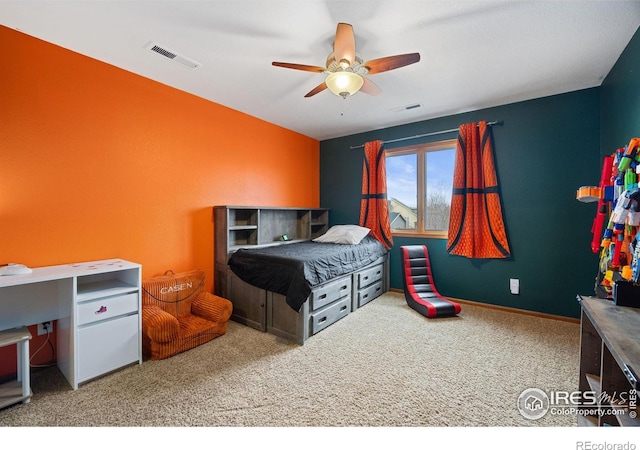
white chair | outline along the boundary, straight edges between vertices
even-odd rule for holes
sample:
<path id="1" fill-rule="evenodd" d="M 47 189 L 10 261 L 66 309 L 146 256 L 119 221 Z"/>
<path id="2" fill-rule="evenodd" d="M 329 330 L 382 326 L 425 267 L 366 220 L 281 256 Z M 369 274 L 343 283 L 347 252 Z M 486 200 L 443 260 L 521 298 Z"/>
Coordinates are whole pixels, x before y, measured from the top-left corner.
<path id="1" fill-rule="evenodd" d="M 0 347 L 4 347 L 15 344 L 17 345 L 17 379 L 0 385 L 0 409 L 18 402 L 29 403 L 32 395 L 30 386 L 29 341 L 32 337 L 27 327 L 18 328 L 0 331 Z"/>

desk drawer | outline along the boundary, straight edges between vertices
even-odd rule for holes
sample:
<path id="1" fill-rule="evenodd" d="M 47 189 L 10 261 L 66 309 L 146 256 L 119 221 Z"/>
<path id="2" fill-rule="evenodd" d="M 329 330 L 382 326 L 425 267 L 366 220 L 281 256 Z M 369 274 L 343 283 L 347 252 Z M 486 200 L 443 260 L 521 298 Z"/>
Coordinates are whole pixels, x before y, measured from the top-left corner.
<path id="1" fill-rule="evenodd" d="M 357 274 L 357 289 L 361 289 L 383 279 L 383 266 L 382 264 L 362 271 Z"/>
<path id="2" fill-rule="evenodd" d="M 311 326 L 310 335 L 315 334 L 344 317 L 350 313 L 350 297 L 346 297 L 321 310 L 313 312 L 311 315 Z"/>
<path id="3" fill-rule="evenodd" d="M 77 333 L 77 360 L 78 382 L 82 382 L 109 372 L 129 364 L 139 361 L 139 340 L 138 313 L 116 319 L 102 322 L 79 329 Z"/>
<path id="4" fill-rule="evenodd" d="M 347 276 L 328 283 L 313 290 L 310 296 L 311 298 L 311 310 L 316 310 L 326 305 L 351 294 L 351 277 Z"/>
<path id="5" fill-rule="evenodd" d="M 83 325 L 118 316 L 138 311 L 138 292 L 129 294 L 104 298 L 97 300 L 79 304 L 77 308 L 78 325 Z"/>

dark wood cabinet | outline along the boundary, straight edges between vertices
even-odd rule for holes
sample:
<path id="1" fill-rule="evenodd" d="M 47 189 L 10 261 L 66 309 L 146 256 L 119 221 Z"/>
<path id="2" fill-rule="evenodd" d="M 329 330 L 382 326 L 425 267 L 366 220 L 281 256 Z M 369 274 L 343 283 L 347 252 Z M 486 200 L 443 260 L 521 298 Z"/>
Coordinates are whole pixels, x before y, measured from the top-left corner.
<path id="1" fill-rule="evenodd" d="M 330 326 L 388 290 L 388 263 L 386 254 L 371 264 L 354 271 L 329 280 L 322 284 L 314 286 L 308 298 L 299 311 L 293 310 L 287 303 L 284 295 L 262 289 L 245 282 L 232 272 L 227 263 L 232 253 L 241 248 L 253 248 L 275 245 L 285 245 L 289 242 L 309 240 L 324 234 L 328 229 L 329 210 L 321 208 L 301 209 L 297 208 L 247 207 L 241 206 L 214 206 L 215 241 L 214 246 L 215 294 L 228 299 L 233 303 L 232 320 L 262 331 L 270 333 L 303 345 L 306 339 Z"/>
<path id="2" fill-rule="evenodd" d="M 329 210 L 325 208 L 302 208 L 235 206 L 222 205 L 214 207 L 214 294 L 231 300 L 234 305 L 232 319 L 238 322 L 263 331 L 267 331 L 266 291 L 254 287 L 242 281 L 230 271 L 227 263 L 231 254 L 241 248 L 252 248 L 285 243 L 283 236 L 290 242 L 309 240 L 324 234 L 328 230 Z"/>
<path id="3" fill-rule="evenodd" d="M 277 244 L 282 243 L 285 236 L 288 242 L 301 241 L 315 238 L 323 234 L 328 230 L 329 210 L 325 208 L 291 208 L 236 206 L 224 206 L 214 206 L 214 235 L 215 293 L 226 298 L 226 284 L 227 262 L 231 254 L 241 248 L 250 248 Z"/>
<path id="4" fill-rule="evenodd" d="M 637 397 L 638 379 L 640 372 L 640 309 L 615 305 L 612 301 L 593 297 L 577 296 L 582 308 L 581 321 L 580 374 L 579 389 L 587 399 L 598 399 L 593 406 L 590 401 L 581 406 L 581 412 L 578 416 L 578 426 L 639 426 Z"/>

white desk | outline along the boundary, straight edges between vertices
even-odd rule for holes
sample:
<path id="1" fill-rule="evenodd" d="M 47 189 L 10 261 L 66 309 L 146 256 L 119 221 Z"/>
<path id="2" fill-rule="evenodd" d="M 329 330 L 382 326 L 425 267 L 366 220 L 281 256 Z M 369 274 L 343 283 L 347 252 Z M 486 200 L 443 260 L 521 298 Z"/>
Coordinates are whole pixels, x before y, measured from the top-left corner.
<path id="1" fill-rule="evenodd" d="M 119 259 L 34 268 L 32 273 L 23 275 L 0 276 L 0 330 L 32 325 L 48 321 L 57 321 L 57 365 L 74 390 L 79 384 L 129 364 L 142 363 L 141 330 L 141 265 Z"/>

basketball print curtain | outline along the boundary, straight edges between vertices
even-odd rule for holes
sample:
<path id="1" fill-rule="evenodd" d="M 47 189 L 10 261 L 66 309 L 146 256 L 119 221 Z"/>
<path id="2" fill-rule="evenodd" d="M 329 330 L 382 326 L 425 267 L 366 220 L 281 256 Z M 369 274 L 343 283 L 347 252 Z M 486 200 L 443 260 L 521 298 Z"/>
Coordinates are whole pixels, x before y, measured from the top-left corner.
<path id="1" fill-rule="evenodd" d="M 364 154 L 360 219 L 359 225 L 371 229 L 370 234 L 378 240 L 389 250 L 393 247 L 393 243 L 389 218 L 386 183 L 386 165 L 385 152 L 383 148 L 383 141 L 373 141 L 365 143 L 364 150 Z"/>
<path id="2" fill-rule="evenodd" d="M 464 256 L 468 258 L 506 258 L 510 256 L 510 251 L 503 219 L 493 152 L 493 143 L 490 128 L 485 121 L 460 125 L 456 152 L 449 229 L 448 233 L 447 250 L 449 254 Z"/>

